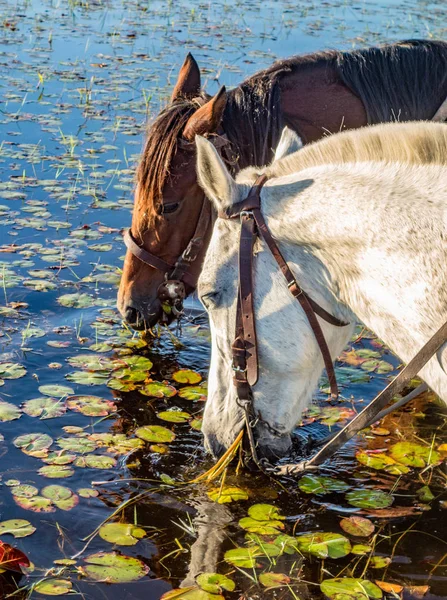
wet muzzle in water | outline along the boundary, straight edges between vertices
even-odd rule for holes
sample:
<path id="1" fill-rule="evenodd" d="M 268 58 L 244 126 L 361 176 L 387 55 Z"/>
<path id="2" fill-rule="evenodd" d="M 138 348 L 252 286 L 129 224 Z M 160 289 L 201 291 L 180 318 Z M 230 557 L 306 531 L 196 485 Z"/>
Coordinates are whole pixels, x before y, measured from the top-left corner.
<path id="1" fill-rule="evenodd" d="M 183 281 L 166 279 L 159 287 L 157 293 L 159 299 L 163 310 L 164 315 L 168 316 L 172 315 L 178 318 L 183 312 L 183 302 L 186 296 L 186 291 Z"/>

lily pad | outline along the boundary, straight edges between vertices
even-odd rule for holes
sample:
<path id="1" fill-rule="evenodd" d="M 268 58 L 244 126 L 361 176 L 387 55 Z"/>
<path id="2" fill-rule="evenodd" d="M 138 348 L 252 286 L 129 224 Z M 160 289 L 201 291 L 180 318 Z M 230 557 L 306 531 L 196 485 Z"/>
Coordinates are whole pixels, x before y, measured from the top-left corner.
<path id="1" fill-rule="evenodd" d="M 192 416 L 188 413 L 183 411 L 170 410 L 164 411 L 157 413 L 157 417 L 163 420 L 168 422 L 179 423 L 183 423 L 188 421 L 188 419 Z"/>
<path id="2" fill-rule="evenodd" d="M 188 386 L 181 389 L 177 394 L 182 398 L 193 401 L 201 401 L 205 402 L 207 397 L 207 393 L 208 391 L 206 387 L 202 386 Z"/>
<path id="3" fill-rule="evenodd" d="M 56 399 L 48 397 L 41 397 L 26 401 L 22 408 L 23 412 L 28 415 L 34 417 L 40 417 L 41 420 L 59 417 L 67 411 L 66 407 L 64 403 Z"/>
<path id="4" fill-rule="evenodd" d="M 10 534 L 14 536 L 14 538 L 21 538 L 26 537 L 34 533 L 36 529 L 29 521 L 21 519 L 11 519 L 0 523 L 0 535 Z"/>
<path id="5" fill-rule="evenodd" d="M 263 556 L 263 552 L 261 551 L 259 547 L 250 547 L 244 548 L 235 548 L 227 551 L 224 556 L 224 560 L 229 563 L 237 567 L 244 568 L 251 568 L 255 567 L 257 563 L 256 558 Z"/>
<path id="6" fill-rule="evenodd" d="M 429 465 L 437 464 L 441 458 L 438 452 L 433 449 L 429 446 L 425 446 L 410 442 L 399 442 L 390 447 L 390 456 L 400 463 L 412 467 L 423 468 Z"/>
<path id="7" fill-rule="evenodd" d="M 51 500 L 47 498 L 41 496 L 35 495 L 37 496 L 29 497 L 13 496 L 15 503 L 19 506 L 26 510 L 38 513 L 48 513 L 55 512 L 55 508 Z"/>
<path id="8" fill-rule="evenodd" d="M 96 448 L 96 444 L 93 440 L 82 437 L 70 437 L 66 438 L 59 438 L 56 443 L 58 444 L 60 448 L 69 452 L 73 452 L 79 454 L 87 454 L 94 451 Z"/>
<path id="9" fill-rule="evenodd" d="M 27 371 L 23 366 L 17 363 L 6 362 L 2 362 L 0 365 L 0 385 L 3 385 L 5 379 L 17 379 L 21 378 L 25 376 Z"/>
<path id="10" fill-rule="evenodd" d="M 306 552 L 321 558 L 339 558 L 347 555 L 351 550 L 351 544 L 347 538 L 340 534 L 328 532 L 329 533 L 312 533 L 299 536 L 296 539 L 300 552 Z"/>
<path id="11" fill-rule="evenodd" d="M 366 537 L 370 535 L 374 532 L 375 527 L 373 523 L 369 520 L 365 518 L 356 516 L 351 516 L 351 517 L 342 519 L 340 523 L 341 528 L 347 533 L 353 536 Z"/>
<path id="12" fill-rule="evenodd" d="M 132 546 L 138 543 L 140 539 L 146 536 L 146 532 L 143 529 L 131 524 L 121 523 L 107 523 L 101 526 L 99 533 L 100 537 L 106 541 L 115 544 L 126 546 Z"/>
<path id="13" fill-rule="evenodd" d="M 75 471 L 71 467 L 64 465 L 46 465 L 48 466 L 41 467 L 38 471 L 39 474 L 45 477 L 50 478 L 67 478 L 73 475 Z"/>
<path id="14" fill-rule="evenodd" d="M 72 590 L 72 585 L 71 581 L 63 579 L 46 579 L 36 583 L 33 590 L 43 595 L 54 596 L 59 596 L 67 594 Z"/>
<path id="15" fill-rule="evenodd" d="M 68 408 L 87 416 L 105 416 L 116 411 L 116 404 L 112 401 L 95 396 L 85 396 L 80 395 L 76 396 L 71 396 L 67 398 L 66 403 Z"/>
<path id="16" fill-rule="evenodd" d="M 201 589 L 207 592 L 214 594 L 219 594 L 223 589 L 230 592 L 235 590 L 235 582 L 228 577 L 217 573 L 212 573 L 206 572 L 199 575 L 196 580 Z"/>
<path id="17" fill-rule="evenodd" d="M 74 390 L 67 386 L 55 384 L 54 385 L 48 384 L 50 385 L 43 385 L 38 388 L 43 395 L 53 397 L 60 398 L 74 394 Z"/>
<path id="18" fill-rule="evenodd" d="M 191 586 L 183 588 L 177 588 L 169 591 L 164 594 L 159 600 L 224 600 L 224 596 L 220 594 L 213 594 L 199 588 L 195 586 Z"/>
<path id="19" fill-rule="evenodd" d="M 259 581 L 264 587 L 268 588 L 272 588 L 284 586 L 289 584 L 291 580 L 288 576 L 282 573 L 268 572 L 259 574 Z"/>
<path id="20" fill-rule="evenodd" d="M 177 390 L 172 386 L 168 384 L 154 381 L 147 384 L 139 390 L 139 394 L 140 393 L 147 396 L 160 398 L 167 397 L 171 397 L 177 394 Z"/>
<path id="21" fill-rule="evenodd" d="M 175 372 L 174 372 L 172 376 L 173 380 L 179 383 L 190 384 L 197 384 L 202 380 L 202 376 L 198 373 L 189 369 L 181 369 Z"/>
<path id="22" fill-rule="evenodd" d="M 325 579 L 320 585 L 321 591 L 331 600 L 357 600 L 382 599 L 382 592 L 379 587 L 367 580 L 348 578 Z"/>
<path id="23" fill-rule="evenodd" d="M 298 485 L 299 485 L 300 490 L 308 494 L 314 494 L 321 495 L 333 492 L 342 492 L 347 490 L 351 487 L 343 481 L 329 477 L 314 475 L 304 475 L 300 480 Z"/>
<path id="24" fill-rule="evenodd" d="M 78 371 L 70 373 L 65 376 L 67 380 L 76 383 L 80 385 L 105 385 L 109 377 L 108 372 L 100 372 Z"/>
<path id="25" fill-rule="evenodd" d="M 79 501 L 79 497 L 75 494 L 68 488 L 63 486 L 57 485 L 51 485 L 44 487 L 41 491 L 42 496 L 51 500 L 55 506 L 61 509 L 66 511 L 70 510 L 76 506 Z"/>
<path id="26" fill-rule="evenodd" d="M 11 403 L 0 401 L 0 422 L 5 422 L 15 420 L 21 417 L 22 413 L 18 407 Z"/>
<path id="27" fill-rule="evenodd" d="M 393 497 L 390 495 L 380 490 L 364 489 L 366 490 L 354 490 L 346 494 L 347 501 L 353 506 L 360 508 L 370 509 L 379 508 L 388 508 L 393 502 Z"/>
<path id="28" fill-rule="evenodd" d="M 114 552 L 100 552 L 85 558 L 86 565 L 81 567 L 82 572 L 88 577 L 96 581 L 102 581 L 110 583 L 126 583 L 136 581 L 145 576 L 149 571 L 149 567 L 140 560 L 136 558 L 119 554 Z"/>
<path id="29" fill-rule="evenodd" d="M 398 462 L 389 456 L 383 453 L 368 453 L 367 451 L 362 450 L 356 453 L 357 459 L 362 465 L 378 470 L 383 470 L 391 474 L 397 475 L 407 473 L 410 469 L 406 466 Z"/>
<path id="30" fill-rule="evenodd" d="M 81 488 L 77 490 L 77 492 L 80 497 L 88 499 L 89 498 L 96 497 L 100 494 L 99 493 L 98 491 L 92 488 Z"/>
<path id="31" fill-rule="evenodd" d="M 78 457 L 75 462 L 75 465 L 79 467 L 86 468 L 109 469 L 116 467 L 117 461 L 113 457 L 109 456 L 102 455 L 88 454 L 89 455 Z"/>
<path id="32" fill-rule="evenodd" d="M 32 455 L 48 449 L 53 443 L 53 439 L 49 435 L 40 433 L 28 433 L 30 434 L 25 434 L 18 437 L 13 440 L 14 446 L 21 449 L 24 453 Z"/>
<path id="33" fill-rule="evenodd" d="M 207 493 L 208 497 L 212 500 L 220 504 L 229 503 L 234 501 L 247 500 L 248 498 L 248 493 L 244 490 L 236 486 L 226 486 L 222 487 L 218 487 L 214 488 Z"/>
<path id="34" fill-rule="evenodd" d="M 155 425 L 149 425 L 138 428 L 135 432 L 135 435 L 140 438 L 147 442 L 161 443 L 165 443 L 172 442 L 175 438 L 175 434 L 170 430 L 164 427 Z"/>

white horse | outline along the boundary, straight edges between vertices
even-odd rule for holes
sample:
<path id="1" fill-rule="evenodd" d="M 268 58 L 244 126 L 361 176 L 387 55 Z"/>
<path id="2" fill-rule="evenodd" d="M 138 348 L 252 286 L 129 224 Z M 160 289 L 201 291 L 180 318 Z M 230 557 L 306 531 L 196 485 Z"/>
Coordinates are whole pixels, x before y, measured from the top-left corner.
<path id="1" fill-rule="evenodd" d="M 447 126 L 438 124 L 383 124 L 337 135 L 312 145 L 317 151 L 324 145 L 340 148 L 324 162 L 324 155 L 315 160 L 313 167 L 303 163 L 306 147 L 265 169 L 270 177 L 262 190 L 261 206 L 268 225 L 302 288 L 317 302 L 336 317 L 351 324 L 340 329 L 319 319 L 333 359 L 339 355 L 352 335 L 356 321 L 360 320 L 380 337 L 403 362 L 408 362 L 447 319 Z M 254 270 L 254 302 L 259 354 L 259 378 L 254 388 L 254 409 L 270 427 L 257 423 L 256 436 L 261 454 L 283 455 L 290 447 L 291 434 L 303 410 L 309 405 L 323 368 L 322 356 L 303 311 L 288 289 L 284 278 L 265 244 L 257 240 L 255 247 Z M 240 223 L 217 218 L 199 284 L 199 297 L 209 313 L 212 336 L 212 352 L 209 377 L 209 394 L 204 413 L 203 428 L 206 447 L 217 456 L 232 443 L 244 424 L 243 413 L 237 404 L 233 382 L 231 345 L 234 340 Z M 199 181 L 217 211 L 244 199 L 260 170 L 248 169 L 239 174 L 236 181 L 231 177 L 212 144 L 203 138 L 197 137 Z M 447 402 L 447 349 L 445 345 L 422 369 L 420 376 L 443 400 Z M 288 133 L 282 144 L 283 151 L 300 146 Z M 380 147 L 369 142 L 382 136 L 390 142 Z M 346 155 L 342 150 L 344 135 L 348 139 Z M 414 144 L 416 127 L 419 142 Z M 370 150 L 362 153 L 363 145 Z"/>

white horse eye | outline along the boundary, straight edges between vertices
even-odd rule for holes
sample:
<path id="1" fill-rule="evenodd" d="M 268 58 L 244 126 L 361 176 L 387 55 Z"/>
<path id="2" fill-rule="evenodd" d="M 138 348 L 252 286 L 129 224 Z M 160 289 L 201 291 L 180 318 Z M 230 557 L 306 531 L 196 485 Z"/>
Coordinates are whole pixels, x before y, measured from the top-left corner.
<path id="1" fill-rule="evenodd" d="M 218 304 L 219 296 L 219 292 L 210 292 L 202 294 L 201 294 L 199 298 L 204 307 L 207 311 L 213 309 L 214 307 L 215 309 Z"/>

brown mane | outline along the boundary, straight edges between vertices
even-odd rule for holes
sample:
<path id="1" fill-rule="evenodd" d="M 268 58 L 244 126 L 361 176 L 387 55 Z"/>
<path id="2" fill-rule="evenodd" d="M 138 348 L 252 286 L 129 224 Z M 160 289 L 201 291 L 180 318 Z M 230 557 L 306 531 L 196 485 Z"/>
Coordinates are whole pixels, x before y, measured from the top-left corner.
<path id="1" fill-rule="evenodd" d="M 447 95 L 447 42 L 411 40 L 375 48 L 367 48 L 349 52 L 327 51 L 297 56 L 277 62 L 267 69 L 255 74 L 229 93 L 223 119 L 223 128 L 231 144 L 232 166 L 235 172 L 251 165 L 263 166 L 270 162 L 284 126 L 281 110 L 281 79 L 292 72 L 321 65 L 334 69 L 341 81 L 362 100 L 366 110 L 369 124 L 398 120 L 430 119 Z M 177 150 L 178 139 L 189 118 L 208 97 L 203 92 L 200 97 L 191 100 L 184 98 L 177 100 L 165 108 L 151 124 L 137 175 L 141 201 L 144 203 L 149 222 L 154 222 L 162 197 L 163 188 L 170 172 L 171 162 Z"/>

